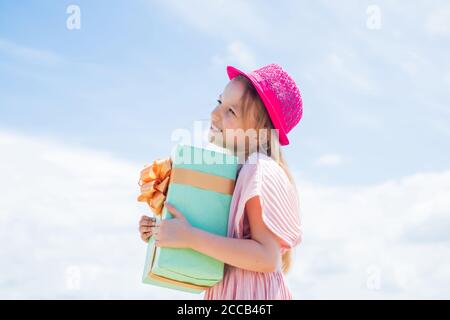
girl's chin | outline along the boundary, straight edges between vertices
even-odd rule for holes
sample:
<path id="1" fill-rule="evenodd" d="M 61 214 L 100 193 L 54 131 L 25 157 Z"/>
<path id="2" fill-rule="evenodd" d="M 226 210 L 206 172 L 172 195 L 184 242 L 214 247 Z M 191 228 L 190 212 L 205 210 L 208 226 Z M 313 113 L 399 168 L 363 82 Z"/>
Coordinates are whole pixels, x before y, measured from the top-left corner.
<path id="1" fill-rule="evenodd" d="M 224 142 L 220 140 L 210 139 L 209 142 L 217 147 L 228 150 L 229 151 L 234 153 L 235 151 L 234 147 L 233 149 L 233 144 L 231 143 L 228 145 Z"/>
<path id="2" fill-rule="evenodd" d="M 231 147 L 232 148 L 227 147 L 226 143 L 219 137 L 218 138 L 214 138 L 214 136 L 210 136 L 209 139 L 209 143 L 210 143 L 220 148 L 228 150 L 233 152 L 233 148 Z M 233 145 L 231 144 L 230 144 L 231 146 Z"/>
<path id="3" fill-rule="evenodd" d="M 220 148 L 224 148 L 224 144 L 220 141 L 215 140 L 217 139 L 211 138 L 207 141 L 210 143 Z"/>
<path id="4" fill-rule="evenodd" d="M 225 141 L 224 136 L 222 133 L 216 131 L 210 130 L 208 134 L 208 142 L 220 148 L 226 149 L 234 153 L 236 150 L 245 150 L 245 147 L 239 145 L 236 149 L 233 145 L 237 142 L 231 141 Z"/>
<path id="5" fill-rule="evenodd" d="M 210 130 L 208 134 L 208 140 L 209 142 L 214 144 L 220 147 L 223 147 L 223 137 L 221 133 L 211 130 Z"/>

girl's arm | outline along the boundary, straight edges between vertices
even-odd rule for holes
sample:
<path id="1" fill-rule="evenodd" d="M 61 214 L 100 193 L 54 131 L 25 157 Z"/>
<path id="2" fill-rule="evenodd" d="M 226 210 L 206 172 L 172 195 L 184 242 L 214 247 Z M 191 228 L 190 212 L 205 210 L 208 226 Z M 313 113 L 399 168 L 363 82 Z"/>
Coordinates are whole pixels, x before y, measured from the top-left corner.
<path id="1" fill-rule="evenodd" d="M 189 230 L 184 237 L 185 246 L 193 249 L 230 265 L 243 269 L 259 272 L 272 272 L 278 269 L 281 265 L 280 245 L 276 236 L 267 227 L 262 219 L 262 209 L 260 203 L 259 196 L 256 196 L 247 201 L 245 208 L 249 223 L 251 232 L 251 239 L 240 239 L 224 237 L 220 236 L 189 226 Z M 166 223 L 173 222 L 173 226 L 177 224 L 176 219 L 183 216 L 177 210 L 169 205 L 168 210 L 173 214 L 175 218 L 167 221 Z M 167 233 L 172 233 L 166 237 L 173 237 L 181 231 L 176 229 L 169 231 L 166 226 Z M 177 223 L 182 225 L 182 222 Z"/>

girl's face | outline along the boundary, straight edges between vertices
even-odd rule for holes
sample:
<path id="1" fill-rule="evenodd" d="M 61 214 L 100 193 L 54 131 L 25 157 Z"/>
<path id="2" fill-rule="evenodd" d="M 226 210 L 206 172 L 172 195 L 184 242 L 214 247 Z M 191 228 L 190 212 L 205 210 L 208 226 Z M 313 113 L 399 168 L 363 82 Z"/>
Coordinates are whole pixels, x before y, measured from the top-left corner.
<path id="1" fill-rule="evenodd" d="M 211 125 L 209 133 L 209 141 L 221 147 L 224 147 L 233 150 L 239 141 L 236 136 L 238 133 L 237 129 L 245 130 L 244 125 L 244 117 L 241 105 L 241 98 L 245 89 L 245 84 L 240 81 L 233 80 L 228 83 L 223 92 L 218 98 L 217 105 L 211 114 Z"/>

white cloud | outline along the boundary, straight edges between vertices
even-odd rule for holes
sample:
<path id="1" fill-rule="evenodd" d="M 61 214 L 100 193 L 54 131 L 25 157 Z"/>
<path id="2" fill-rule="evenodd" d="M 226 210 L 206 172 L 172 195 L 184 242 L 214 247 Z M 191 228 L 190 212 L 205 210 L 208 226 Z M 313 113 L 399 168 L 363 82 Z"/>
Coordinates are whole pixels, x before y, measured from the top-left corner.
<path id="1" fill-rule="evenodd" d="M 329 167 L 336 166 L 341 165 L 344 159 L 343 156 L 342 156 L 338 154 L 323 154 L 325 155 L 321 155 L 315 162 L 316 167 L 317 166 L 324 167 Z"/>
<path id="2" fill-rule="evenodd" d="M 415 77 L 424 72 L 433 68 L 433 64 L 426 58 L 420 55 L 416 52 L 411 51 L 406 53 L 404 59 L 399 62 L 400 66 L 407 75 L 411 77 Z"/>
<path id="3" fill-rule="evenodd" d="M 449 88 L 450 90 L 450 72 L 448 72 L 447 75 L 444 76 L 444 80 L 446 84 Z"/>
<path id="4" fill-rule="evenodd" d="M 194 298 L 198 296 L 143 285 L 140 281 L 144 263 L 145 245 L 138 237 L 137 226 L 140 215 L 149 212 L 145 206 L 136 202 L 138 188 L 137 181 L 140 166 L 114 158 L 107 154 L 87 150 L 65 147 L 51 142 L 0 132 L 0 192 L 0 261 L 0 297 L 5 298 L 149 298 Z M 74 277 L 79 286 L 71 284 L 70 277 Z"/>
<path id="5" fill-rule="evenodd" d="M 303 218 L 304 242 L 297 250 L 295 267 L 296 271 L 288 277 L 299 298 L 354 298 L 358 299 L 373 298 L 448 298 L 450 294 L 450 232 L 450 171 L 431 173 L 422 173 L 372 186 L 332 187 L 317 186 L 306 183 L 299 179 L 300 198 Z M 376 291 L 367 286 L 370 275 L 369 271 L 374 268 L 380 272 L 380 288 Z"/>
<path id="6" fill-rule="evenodd" d="M 425 28 L 427 32 L 433 35 L 440 35 L 445 36 L 450 35 L 450 6 L 442 6 L 429 15 L 425 25 Z"/>
<path id="7" fill-rule="evenodd" d="M 436 119 L 431 121 L 431 124 L 432 128 L 433 128 L 440 133 L 445 135 L 450 136 L 450 126 L 448 122 L 444 119 Z"/>
<path id="8" fill-rule="evenodd" d="M 60 64 L 64 62 L 64 58 L 57 54 L 51 51 L 38 49 L 25 46 L 14 43 L 5 39 L 0 38 L 0 51 L 16 59 L 20 59 L 29 63 L 39 64 L 54 65 Z"/>
<path id="9" fill-rule="evenodd" d="M 148 209 L 136 201 L 136 176 L 141 166 L 117 159 L 104 153 L 58 145 L 49 141 L 0 132 L 0 193 L 0 261 L 0 297 L 5 298 L 196 298 L 200 296 L 140 284 L 145 246 L 137 237 L 137 220 Z M 448 298 L 450 294 L 450 235 L 447 231 L 450 226 L 450 171 L 418 174 L 372 186 L 330 187 L 313 185 L 299 179 L 299 187 L 305 240 L 296 250 L 293 270 L 287 277 L 295 298 Z M 379 290 L 368 290 L 367 283 L 374 270 L 379 273 L 380 286 Z"/>
<path id="10" fill-rule="evenodd" d="M 336 77 L 339 82 L 343 84 L 347 87 L 350 85 L 355 89 L 361 92 L 368 94 L 374 94 L 377 89 L 374 83 L 371 82 L 366 75 L 359 70 L 355 70 L 356 64 L 355 62 L 356 58 L 355 53 L 349 52 L 345 55 L 334 52 L 330 54 L 325 58 L 324 65 L 326 67 L 323 71 L 329 74 L 332 72 L 334 77 Z"/>
<path id="11" fill-rule="evenodd" d="M 221 66 L 232 65 L 245 70 L 251 71 L 256 68 L 256 60 L 254 54 L 250 49 L 250 48 L 243 43 L 238 41 L 234 41 L 227 46 L 227 50 L 225 54 L 221 55 L 217 55 L 212 58 L 212 62 Z"/>
<path id="12" fill-rule="evenodd" d="M 200 31 L 215 37 L 222 37 L 228 40 L 233 39 L 236 34 L 260 41 L 267 42 L 272 27 L 264 17 L 262 10 L 263 5 L 260 3 L 256 7 L 252 2 L 242 1 L 232 1 L 218 0 L 214 1 L 202 0 L 183 1 L 171 0 L 158 1 L 161 6 L 167 9 L 174 15 Z"/>

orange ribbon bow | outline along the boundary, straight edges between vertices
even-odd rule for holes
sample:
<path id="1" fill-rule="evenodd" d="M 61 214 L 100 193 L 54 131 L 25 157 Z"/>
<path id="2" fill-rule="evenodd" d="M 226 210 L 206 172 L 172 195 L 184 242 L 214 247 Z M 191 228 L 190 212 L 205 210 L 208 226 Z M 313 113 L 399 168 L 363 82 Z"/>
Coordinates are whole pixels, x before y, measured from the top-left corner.
<path id="1" fill-rule="evenodd" d="M 139 184 L 141 188 L 141 193 L 138 198 L 138 201 L 143 202 L 147 202 L 153 212 L 157 215 L 161 215 L 165 200 L 169 183 L 171 170 L 172 167 L 171 158 L 161 159 L 156 160 L 150 165 L 144 167 L 140 174 Z"/>

